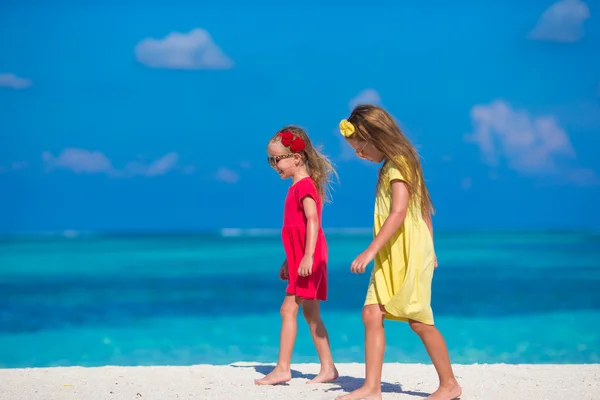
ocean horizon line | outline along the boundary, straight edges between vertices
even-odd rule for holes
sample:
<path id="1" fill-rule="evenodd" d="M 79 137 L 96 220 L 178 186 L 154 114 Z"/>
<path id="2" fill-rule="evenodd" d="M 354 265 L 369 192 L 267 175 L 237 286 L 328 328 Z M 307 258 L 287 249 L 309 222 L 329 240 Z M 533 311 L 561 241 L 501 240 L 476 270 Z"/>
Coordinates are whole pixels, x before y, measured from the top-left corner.
<path id="1" fill-rule="evenodd" d="M 237 228 L 204 229 L 158 230 L 77 230 L 73 229 L 5 232 L 0 232 L 0 240 L 21 239 L 48 239 L 119 238 L 154 237 L 202 237 L 245 238 L 275 237 L 280 235 L 281 228 Z M 503 235 L 512 234 L 516 235 L 539 234 L 555 235 L 560 234 L 578 234 L 593 235 L 600 234 L 600 228 L 553 228 L 505 229 L 481 228 L 479 229 L 435 229 L 435 235 Z M 323 229 L 326 234 L 334 236 L 350 236 L 363 237 L 372 235 L 373 227 L 331 227 Z"/>

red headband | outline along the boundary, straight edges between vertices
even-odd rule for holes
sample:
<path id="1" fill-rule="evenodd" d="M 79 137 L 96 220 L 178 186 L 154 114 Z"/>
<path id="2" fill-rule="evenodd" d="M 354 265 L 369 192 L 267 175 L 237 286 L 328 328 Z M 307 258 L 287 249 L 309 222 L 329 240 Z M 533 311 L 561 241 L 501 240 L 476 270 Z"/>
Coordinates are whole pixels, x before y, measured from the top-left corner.
<path id="1" fill-rule="evenodd" d="M 288 131 L 284 131 L 277 134 L 282 138 L 281 140 L 282 144 L 290 149 L 293 153 L 297 153 L 302 151 L 305 149 L 306 145 L 303 139 L 299 136 L 295 136 L 292 132 Z"/>

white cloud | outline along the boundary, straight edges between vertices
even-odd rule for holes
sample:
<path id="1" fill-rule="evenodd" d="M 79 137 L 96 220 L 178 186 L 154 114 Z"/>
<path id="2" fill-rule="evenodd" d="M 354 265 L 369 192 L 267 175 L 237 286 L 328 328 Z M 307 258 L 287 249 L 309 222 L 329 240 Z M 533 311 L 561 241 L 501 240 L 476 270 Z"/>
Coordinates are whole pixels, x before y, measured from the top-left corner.
<path id="1" fill-rule="evenodd" d="M 149 164 L 138 161 L 134 161 L 127 164 L 124 171 L 125 175 L 131 176 L 135 176 L 137 175 L 151 177 L 163 175 L 176 168 L 179 155 L 174 152 L 170 152 L 160 158 Z"/>
<path id="2" fill-rule="evenodd" d="M 120 178 L 139 176 L 153 177 L 167 174 L 168 172 L 179 169 L 178 164 L 179 155 L 175 152 L 171 152 L 148 164 L 142 161 L 134 161 L 127 163 L 125 167 L 121 170 L 115 168 L 110 161 L 102 152 L 73 148 L 69 148 L 63 150 L 58 156 L 54 156 L 51 152 L 43 152 L 42 157 L 46 167 L 50 171 L 59 168 L 67 169 L 79 174 L 105 174 L 112 177 L 122 177 Z M 191 173 L 188 166 L 183 172 Z"/>
<path id="3" fill-rule="evenodd" d="M 381 100 L 380 96 L 376 90 L 368 88 L 363 90 L 356 96 L 350 100 L 349 105 L 350 110 L 354 109 L 358 105 L 362 104 L 366 104 L 381 105 Z"/>
<path id="4" fill-rule="evenodd" d="M 218 169 L 215 176 L 217 180 L 225 182 L 230 184 L 234 184 L 238 182 L 239 180 L 239 175 L 234 171 L 230 169 L 223 167 Z"/>
<path id="5" fill-rule="evenodd" d="M 503 101 L 495 101 L 486 105 L 476 105 L 471 110 L 471 119 L 475 131 L 465 139 L 477 144 L 486 163 L 493 166 L 499 165 L 501 159 L 505 160 L 510 168 L 523 174 L 532 176 L 557 178 L 580 184 L 589 183 L 596 183 L 597 179 L 593 171 L 581 168 L 576 165 L 576 153 L 565 130 L 559 126 L 555 118 L 551 116 L 530 116 L 526 111 L 515 110 L 507 103 Z"/>
<path id="6" fill-rule="evenodd" d="M 141 63 L 152 68 L 179 69 L 189 70 L 206 69 L 225 69 L 232 68 L 234 64 L 232 60 L 213 42 L 212 38 L 208 32 L 202 29 L 193 29 L 188 33 L 172 32 L 163 39 L 159 39 L 147 38 L 141 41 L 135 48 L 135 55 L 137 60 Z"/>
<path id="7" fill-rule="evenodd" d="M 543 13 L 535 27 L 528 36 L 532 39 L 557 42 L 568 43 L 577 42 L 583 37 L 584 33 L 583 25 L 584 21 L 590 17 L 590 13 L 588 5 L 580 0 L 562 0 L 553 4 L 547 9 Z"/>
<path id="8" fill-rule="evenodd" d="M 15 89 L 24 89 L 29 87 L 32 85 L 32 81 L 28 79 L 18 77 L 14 74 L 10 73 L 0 74 L 0 87 L 7 87 Z"/>
<path id="9" fill-rule="evenodd" d="M 109 159 L 102 152 L 73 148 L 64 149 L 56 158 L 51 152 L 43 152 L 42 159 L 49 170 L 60 168 L 68 169 L 76 173 L 83 173 L 94 174 L 99 173 L 114 174 L 115 171 Z"/>

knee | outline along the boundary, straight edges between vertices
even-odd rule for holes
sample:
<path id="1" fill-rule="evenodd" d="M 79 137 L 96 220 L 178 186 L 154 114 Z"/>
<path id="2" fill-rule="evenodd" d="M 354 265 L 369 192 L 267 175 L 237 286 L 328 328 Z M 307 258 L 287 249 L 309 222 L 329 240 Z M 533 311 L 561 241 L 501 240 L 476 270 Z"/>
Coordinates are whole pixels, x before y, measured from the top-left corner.
<path id="1" fill-rule="evenodd" d="M 418 335 L 421 336 L 425 334 L 430 328 L 431 326 L 418 321 L 410 320 L 409 321 L 409 325 L 412 330 Z"/>
<path id="2" fill-rule="evenodd" d="M 298 306 L 295 304 L 290 304 L 286 302 L 286 303 L 282 304 L 281 308 L 280 309 L 280 314 L 282 318 L 296 318 L 298 310 Z"/>
<path id="3" fill-rule="evenodd" d="M 362 314 L 362 318 L 363 322 L 366 327 L 370 326 L 381 325 L 383 321 L 383 313 L 379 308 L 375 307 L 370 307 L 368 306 L 363 308 Z"/>

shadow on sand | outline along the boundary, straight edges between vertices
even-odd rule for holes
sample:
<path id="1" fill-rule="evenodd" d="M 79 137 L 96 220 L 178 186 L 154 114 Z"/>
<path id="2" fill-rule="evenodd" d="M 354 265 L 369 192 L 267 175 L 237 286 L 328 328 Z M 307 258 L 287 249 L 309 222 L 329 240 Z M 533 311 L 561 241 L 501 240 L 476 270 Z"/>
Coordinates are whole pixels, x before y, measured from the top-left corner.
<path id="1" fill-rule="evenodd" d="M 360 379 L 355 377 L 339 375 L 339 378 L 334 381 L 327 383 L 336 386 L 325 390 L 328 392 L 337 391 L 350 392 L 361 387 L 365 379 Z M 410 391 L 404 391 L 400 384 L 394 384 L 386 382 L 382 382 L 381 387 L 383 393 L 400 393 L 422 398 L 428 397 L 430 393 Z M 240 368 L 254 368 L 256 372 L 265 375 L 273 371 L 274 365 L 257 364 L 255 365 L 232 365 L 233 367 Z M 299 371 L 291 369 L 292 379 L 302 378 L 303 379 L 311 380 L 316 377 L 316 374 L 305 374 Z M 287 383 L 283 383 L 282 385 L 287 385 Z"/>

